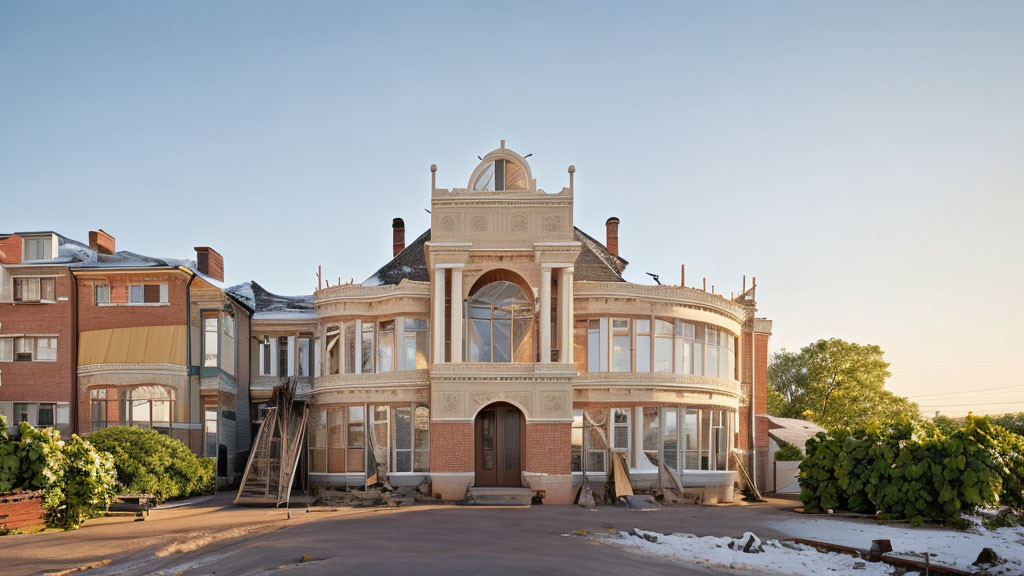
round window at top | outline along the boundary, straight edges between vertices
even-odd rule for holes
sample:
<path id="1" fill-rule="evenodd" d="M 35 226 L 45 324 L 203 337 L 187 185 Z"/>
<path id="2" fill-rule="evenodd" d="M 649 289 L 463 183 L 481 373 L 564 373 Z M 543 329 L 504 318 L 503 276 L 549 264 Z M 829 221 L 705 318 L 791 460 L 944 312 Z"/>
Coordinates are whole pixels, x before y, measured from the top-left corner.
<path id="1" fill-rule="evenodd" d="M 477 179 L 474 185 L 474 191 L 527 190 L 526 173 L 525 168 L 512 160 L 498 159 L 488 163 Z"/>

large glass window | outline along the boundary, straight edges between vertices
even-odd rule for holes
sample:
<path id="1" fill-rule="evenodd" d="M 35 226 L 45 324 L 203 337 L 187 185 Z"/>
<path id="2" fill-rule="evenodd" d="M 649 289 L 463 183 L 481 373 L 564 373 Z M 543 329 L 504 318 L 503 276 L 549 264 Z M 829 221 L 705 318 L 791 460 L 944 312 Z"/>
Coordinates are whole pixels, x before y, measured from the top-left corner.
<path id="1" fill-rule="evenodd" d="M 356 369 L 355 346 L 356 340 L 355 321 L 349 321 L 344 324 L 344 341 L 345 345 L 344 368 L 344 373 L 355 373 Z"/>
<path id="2" fill-rule="evenodd" d="M 45 237 L 43 238 L 28 238 L 24 239 L 23 246 L 24 252 L 23 257 L 23 261 L 51 260 L 53 255 L 52 248 L 52 237 Z"/>
<path id="3" fill-rule="evenodd" d="M 708 327 L 705 331 L 706 352 L 705 375 L 715 377 L 719 377 L 719 339 L 720 331 Z"/>
<path id="4" fill-rule="evenodd" d="M 290 376 L 289 363 L 289 338 L 285 336 L 282 336 L 277 339 L 277 376 L 282 377 Z"/>
<path id="5" fill-rule="evenodd" d="M 204 425 L 205 447 L 204 455 L 208 457 L 218 457 L 218 411 L 216 405 L 207 405 L 204 410 Z"/>
<path id="6" fill-rule="evenodd" d="M 38 407 L 36 426 L 41 427 L 53 427 L 55 424 L 55 413 L 56 405 L 52 403 L 41 403 Z"/>
<path id="7" fill-rule="evenodd" d="M 204 339 L 204 354 L 203 367 L 218 367 L 218 314 L 215 312 L 203 312 Z"/>
<path id="8" fill-rule="evenodd" d="M 268 336 L 263 336 L 263 339 L 259 343 L 259 356 L 260 360 L 259 371 L 260 376 L 268 376 L 272 375 L 271 369 L 273 356 L 272 347 L 271 345 L 273 341 Z"/>
<path id="9" fill-rule="evenodd" d="M 603 321 L 599 319 L 590 319 L 587 325 L 587 366 L 588 372 L 603 372 L 608 370 L 606 337 L 602 338 L 602 328 Z"/>
<path id="10" fill-rule="evenodd" d="M 677 420 L 678 412 L 675 407 L 662 409 L 662 426 L 664 431 L 662 442 L 662 450 L 666 467 L 671 471 L 679 471 L 678 453 L 679 449 L 678 434 L 678 424 Z"/>
<path id="11" fill-rule="evenodd" d="M 312 351 L 311 338 L 307 337 L 298 337 L 297 342 L 298 368 L 298 376 L 303 377 L 311 376 L 312 356 Z"/>
<path id="12" fill-rule="evenodd" d="M 533 312 L 532 303 L 523 290 L 515 283 L 504 281 L 498 281 L 486 285 L 468 299 L 469 362 L 512 362 L 519 358 L 531 356 L 525 348 L 529 341 L 527 337 L 533 321 Z"/>
<path id="13" fill-rule="evenodd" d="M 361 369 L 362 373 L 370 373 L 374 372 L 374 346 L 375 326 L 373 321 L 363 321 L 361 324 Z"/>
<path id="14" fill-rule="evenodd" d="M 309 471 L 312 473 L 327 473 L 327 410 L 321 408 L 312 411 L 309 418 L 308 437 L 307 443 L 309 454 Z"/>
<path id="15" fill-rule="evenodd" d="M 391 372 L 394 368 L 394 352 L 395 330 L 395 324 L 394 320 L 387 320 L 379 323 L 378 339 L 377 346 L 377 372 Z"/>
<path id="16" fill-rule="evenodd" d="M 51 302 L 55 301 L 55 278 L 17 278 L 13 278 L 14 288 L 13 300 L 16 302 Z"/>
<path id="17" fill-rule="evenodd" d="M 36 337 L 35 340 L 36 347 L 35 354 L 35 361 L 57 361 L 57 337 Z"/>
<path id="18" fill-rule="evenodd" d="M 629 455 L 631 444 L 631 420 L 630 415 L 631 409 L 627 408 L 614 408 L 612 412 L 612 450 L 618 452 L 625 452 L 627 455 L 627 463 L 630 460 Z"/>
<path id="19" fill-rule="evenodd" d="M 414 414 L 414 471 L 419 472 L 425 472 L 429 470 L 429 409 L 425 406 L 420 405 L 416 407 Z"/>
<path id="20" fill-rule="evenodd" d="M 672 323 L 664 320 L 655 320 L 654 368 L 655 372 L 664 373 L 671 373 L 673 370 L 673 336 L 674 328 Z"/>
<path id="21" fill-rule="evenodd" d="M 404 370 L 427 368 L 429 363 L 429 345 L 428 322 L 424 319 L 404 318 Z"/>
<path id="22" fill-rule="evenodd" d="M 651 324 L 649 319 L 639 319 L 635 321 L 637 333 L 636 354 L 636 372 L 651 372 Z"/>
<path id="23" fill-rule="evenodd" d="M 168 303 L 168 286 L 165 282 L 158 284 L 135 284 L 129 286 L 129 303 L 133 304 L 154 303 Z"/>
<path id="24" fill-rule="evenodd" d="M 587 473 L 605 474 L 607 470 L 606 465 L 606 455 L 608 448 L 606 433 L 608 422 L 608 411 L 604 409 L 573 410 L 573 424 L 571 440 L 571 447 L 572 453 L 571 462 L 572 472 L 581 472 L 585 463 Z"/>
<path id="25" fill-rule="evenodd" d="M 701 469 L 702 456 L 701 445 L 702 447 L 699 422 L 699 410 L 695 408 L 686 408 L 684 418 L 684 439 L 685 454 L 684 463 L 685 469 L 692 470 L 697 470 Z"/>
<path id="26" fill-rule="evenodd" d="M 326 334 L 326 372 L 328 375 L 339 374 L 341 371 L 340 367 L 341 355 L 341 334 L 339 326 L 328 326 Z"/>
<path id="27" fill-rule="evenodd" d="M 26 337 L 18 337 L 14 339 L 14 362 L 32 361 L 34 356 L 34 338 Z"/>
<path id="28" fill-rule="evenodd" d="M 365 411 L 363 406 L 349 406 L 348 411 L 347 434 L 346 438 L 347 448 L 347 472 L 363 472 L 365 469 L 365 446 L 366 442 Z"/>
<path id="29" fill-rule="evenodd" d="M 0 338 L 0 362 L 11 362 L 14 358 L 14 338 Z"/>
<path id="30" fill-rule="evenodd" d="M 109 284 L 103 283 L 99 283 L 94 286 L 95 303 L 98 304 L 110 303 L 110 288 Z"/>
<path id="31" fill-rule="evenodd" d="M 641 448 L 645 461 L 639 462 L 636 467 L 649 470 L 657 467 L 659 462 L 658 454 L 659 450 L 660 418 L 660 412 L 658 407 L 644 407 L 639 409 L 642 419 L 641 424 L 642 440 L 642 444 Z"/>
<path id="32" fill-rule="evenodd" d="M 612 319 L 613 371 L 618 371 L 627 372 L 632 371 L 632 338 L 630 330 L 630 319 Z"/>

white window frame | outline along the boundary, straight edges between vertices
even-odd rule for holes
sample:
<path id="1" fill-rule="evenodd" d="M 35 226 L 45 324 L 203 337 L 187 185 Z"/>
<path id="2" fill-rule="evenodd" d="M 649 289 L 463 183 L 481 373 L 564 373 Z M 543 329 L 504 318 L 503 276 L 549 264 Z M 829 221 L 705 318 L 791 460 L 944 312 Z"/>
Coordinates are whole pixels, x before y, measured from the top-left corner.
<path id="1" fill-rule="evenodd" d="M 101 305 L 110 304 L 110 285 L 106 282 L 97 282 L 94 286 L 93 294 L 94 296 L 94 304 Z M 105 295 L 104 299 L 100 299 L 100 292 L 103 291 Z"/>
<path id="2" fill-rule="evenodd" d="M 154 282 L 145 282 L 139 283 L 129 284 L 128 291 L 128 305 L 137 306 L 160 306 L 169 304 L 168 289 L 168 284 L 165 282 L 158 283 Z M 145 302 L 145 287 L 151 285 L 159 285 L 159 300 L 156 302 Z M 139 289 L 138 296 L 142 299 L 136 300 L 133 291 Z"/>
<path id="3" fill-rule="evenodd" d="M 12 301 L 16 303 L 52 303 L 56 302 L 56 277 L 50 276 L 16 276 L 12 278 Z M 52 284 L 52 298 L 44 298 L 43 284 L 46 281 Z M 26 283 L 30 289 L 31 297 L 25 298 L 26 287 Z"/>
<path id="4" fill-rule="evenodd" d="M 0 337 L 0 362 L 14 362 L 14 337 Z"/>

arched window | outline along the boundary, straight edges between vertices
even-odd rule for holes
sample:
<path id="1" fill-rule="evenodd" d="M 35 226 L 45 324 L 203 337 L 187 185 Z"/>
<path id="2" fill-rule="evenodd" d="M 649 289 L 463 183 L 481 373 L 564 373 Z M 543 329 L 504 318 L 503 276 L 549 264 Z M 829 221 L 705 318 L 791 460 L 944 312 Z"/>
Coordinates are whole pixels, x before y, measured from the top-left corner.
<path id="1" fill-rule="evenodd" d="M 513 190 L 518 191 L 527 190 L 527 173 L 523 166 L 512 160 L 498 159 L 488 163 L 480 173 L 474 185 L 474 191 L 498 191 Z"/>
<path id="2" fill-rule="evenodd" d="M 532 302 L 520 286 L 510 281 L 496 281 L 484 286 L 468 299 L 468 354 L 470 362 L 511 362 L 520 356 L 520 348 L 531 339 L 527 338 L 533 322 L 533 311 Z"/>

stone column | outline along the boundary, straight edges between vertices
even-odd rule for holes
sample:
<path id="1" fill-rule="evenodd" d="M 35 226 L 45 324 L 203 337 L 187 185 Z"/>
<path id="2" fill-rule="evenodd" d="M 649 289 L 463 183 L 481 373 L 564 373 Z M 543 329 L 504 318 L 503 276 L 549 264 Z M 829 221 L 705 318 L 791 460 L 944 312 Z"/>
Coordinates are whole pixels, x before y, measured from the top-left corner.
<path id="1" fill-rule="evenodd" d="M 563 269 L 563 281 L 565 285 L 564 292 L 565 296 L 564 301 L 566 324 L 566 346 L 564 350 L 562 362 L 571 364 L 574 363 L 574 355 L 573 351 L 574 345 L 573 331 L 574 323 L 574 302 L 573 294 L 574 268 L 570 266 Z"/>
<path id="2" fill-rule="evenodd" d="M 435 267 L 433 283 L 433 309 L 432 313 L 433 337 L 433 353 L 434 363 L 440 364 L 444 362 L 445 312 L 445 269 L 440 267 Z"/>
<path id="3" fill-rule="evenodd" d="M 462 283 L 462 274 L 463 270 L 461 266 L 452 268 L 451 297 L 451 354 L 450 358 L 451 362 L 462 362 L 463 342 L 462 330 L 463 326 Z"/>
<path id="4" fill-rule="evenodd" d="M 540 321 L 538 325 L 540 333 L 540 361 L 543 363 L 551 363 L 551 344 L 550 340 L 551 332 L 550 328 L 551 308 L 551 268 L 546 266 L 542 266 L 540 293 Z"/>
<path id="5" fill-rule="evenodd" d="M 559 339 L 559 345 L 560 353 L 559 362 L 564 363 L 569 362 L 569 349 L 571 345 L 570 333 L 571 319 L 569 315 L 571 306 L 569 303 L 570 296 L 569 279 L 571 278 L 568 267 L 564 267 L 560 269 L 559 280 L 559 308 L 557 332 Z"/>
<path id="6" fill-rule="evenodd" d="M 353 360 L 354 364 L 354 372 L 352 373 L 358 374 L 362 373 L 362 352 L 361 347 L 362 343 L 361 332 L 362 328 L 360 319 L 356 319 L 354 322 L 354 356 Z"/>

